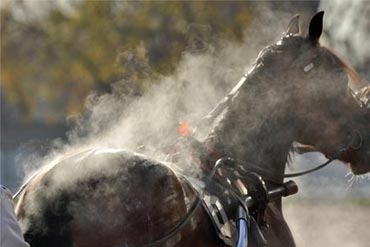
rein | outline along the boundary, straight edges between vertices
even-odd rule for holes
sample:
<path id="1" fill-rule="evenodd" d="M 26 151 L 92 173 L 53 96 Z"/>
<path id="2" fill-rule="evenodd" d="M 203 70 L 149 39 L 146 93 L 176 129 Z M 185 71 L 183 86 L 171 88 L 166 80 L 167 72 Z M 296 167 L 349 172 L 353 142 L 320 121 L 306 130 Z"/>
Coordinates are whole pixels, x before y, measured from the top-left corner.
<path id="1" fill-rule="evenodd" d="M 297 177 L 309 174 L 313 172 L 321 169 L 328 165 L 336 159 L 337 158 L 332 158 L 322 164 L 317 166 L 317 167 L 300 172 L 294 173 L 284 174 L 283 178 L 288 178 Z M 339 155 L 338 156 L 339 158 Z"/>
<path id="2" fill-rule="evenodd" d="M 359 150 L 362 146 L 363 142 L 363 138 L 361 134 L 358 130 L 354 130 L 351 132 L 356 134 L 354 138 L 352 134 L 350 137 L 349 144 L 344 148 L 338 150 L 334 156 L 333 156 L 327 161 L 322 164 L 317 166 L 317 167 L 304 171 L 295 173 L 285 174 L 284 173 L 284 178 L 298 177 L 301 176 L 311 173 L 322 168 L 326 166 L 332 162 L 337 159 L 344 153 L 350 149 L 354 151 Z M 355 138 L 359 138 L 358 139 L 357 143 Z"/>
<path id="3" fill-rule="evenodd" d="M 334 160 L 338 159 L 341 155 L 349 150 L 355 151 L 360 149 L 362 146 L 363 142 L 363 138 L 361 134 L 358 130 L 353 130 L 351 135 L 349 136 L 349 140 L 347 145 L 343 148 L 338 149 L 333 156 L 332 156 L 325 162 L 311 169 L 306 170 L 304 171 L 293 173 L 284 174 L 282 178 L 289 178 L 298 177 L 309 174 L 313 172 L 321 169 L 332 163 Z M 273 182 L 277 182 L 272 173 L 267 170 L 260 167 L 254 164 L 245 161 L 239 160 L 237 160 L 238 162 L 246 165 L 246 167 L 250 167 L 260 172 L 266 175 L 264 175 L 264 179 L 269 180 Z M 250 171 L 242 166 L 237 168 L 240 169 L 244 171 L 245 172 L 250 172 Z"/>

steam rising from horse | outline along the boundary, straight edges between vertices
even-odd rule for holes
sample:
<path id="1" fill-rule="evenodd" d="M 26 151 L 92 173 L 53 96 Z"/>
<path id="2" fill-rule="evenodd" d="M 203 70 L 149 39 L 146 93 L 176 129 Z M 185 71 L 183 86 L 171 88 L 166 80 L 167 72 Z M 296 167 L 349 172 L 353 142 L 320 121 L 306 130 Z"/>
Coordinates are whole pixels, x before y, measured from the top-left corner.
<path id="1" fill-rule="evenodd" d="M 273 175 L 273 183 L 282 183 L 284 171 L 293 142 L 299 142 L 317 150 L 329 157 L 335 157 L 350 165 L 354 174 L 370 172 L 369 111 L 358 104 L 369 98 L 364 92 L 356 94 L 357 102 L 348 84 L 348 76 L 358 76 L 332 52 L 319 44 L 322 27 L 323 12 L 319 12 L 311 20 L 307 36 L 301 33 L 297 17 L 293 18 L 280 41 L 261 51 L 252 69 L 246 74 L 241 86 L 232 98 L 213 129 L 201 144 L 208 150 L 213 150 L 221 157 L 227 156 L 258 164 L 259 169 Z M 17 205 L 17 214 L 22 226 L 26 240 L 33 246 L 41 247 L 52 246 L 56 247 L 67 246 L 85 247 L 100 246 L 147 246 L 164 236 L 184 218 L 191 203 L 198 195 L 189 183 L 164 164 L 139 154 L 117 149 L 97 149 L 71 155 L 50 168 L 44 169 L 29 183 Z M 192 218 L 177 234 L 162 245 L 169 246 L 224 246 L 223 242 L 219 240 L 206 213 L 202 208 L 198 208 Z M 267 204 L 266 219 L 269 226 L 263 231 L 270 246 L 294 246 L 293 237 L 282 215 L 281 200 Z M 215 160 L 201 156 L 200 163 L 211 166 Z"/>

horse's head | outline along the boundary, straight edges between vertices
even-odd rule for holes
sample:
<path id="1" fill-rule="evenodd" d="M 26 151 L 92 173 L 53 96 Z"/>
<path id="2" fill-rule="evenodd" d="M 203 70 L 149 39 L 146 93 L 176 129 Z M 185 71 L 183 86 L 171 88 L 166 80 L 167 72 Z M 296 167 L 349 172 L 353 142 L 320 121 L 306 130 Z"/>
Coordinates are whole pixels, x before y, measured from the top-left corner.
<path id="1" fill-rule="evenodd" d="M 349 164 L 354 174 L 362 174 L 370 171 L 370 136 L 369 85 L 365 80 L 361 80 L 357 74 L 331 51 L 320 45 L 319 40 L 323 27 L 323 12 L 319 12 L 311 19 L 307 36 L 300 33 L 298 16 L 293 18 L 282 38 L 275 44 L 264 49 L 258 57 L 255 68 L 263 70 L 263 79 L 269 81 L 271 87 L 285 88 L 277 94 L 284 98 L 279 100 L 285 102 L 280 106 L 288 108 L 287 112 L 294 118 L 295 134 L 296 141 L 313 147 L 328 157 L 336 158 Z M 361 83 L 363 88 L 356 93 L 351 88 L 350 83 Z"/>

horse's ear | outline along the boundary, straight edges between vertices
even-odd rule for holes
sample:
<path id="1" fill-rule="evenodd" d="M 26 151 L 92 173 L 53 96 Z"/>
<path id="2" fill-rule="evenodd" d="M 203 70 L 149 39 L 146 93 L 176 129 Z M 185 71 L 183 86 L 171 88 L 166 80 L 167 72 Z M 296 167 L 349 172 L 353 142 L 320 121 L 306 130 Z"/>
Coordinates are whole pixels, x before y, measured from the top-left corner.
<path id="1" fill-rule="evenodd" d="M 320 36 L 321 36 L 323 29 L 323 19 L 324 11 L 319 11 L 321 12 L 316 13 L 312 18 L 309 25 L 309 31 L 308 36 L 312 44 L 316 45 L 317 44 L 318 44 Z"/>
<path id="2" fill-rule="evenodd" d="M 292 35 L 300 33 L 299 19 L 299 15 L 295 15 L 290 21 L 287 28 L 286 33 L 287 34 L 294 34 Z"/>

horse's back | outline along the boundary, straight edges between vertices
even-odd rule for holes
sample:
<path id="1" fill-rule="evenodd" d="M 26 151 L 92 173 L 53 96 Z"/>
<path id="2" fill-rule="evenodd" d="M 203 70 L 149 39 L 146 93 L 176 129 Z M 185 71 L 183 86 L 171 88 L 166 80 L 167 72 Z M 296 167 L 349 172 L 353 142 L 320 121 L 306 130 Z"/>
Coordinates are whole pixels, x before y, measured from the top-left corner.
<path id="1" fill-rule="evenodd" d="M 48 170 L 44 170 L 32 180 L 25 190 L 17 205 L 18 217 L 26 240 L 33 247 L 57 247 L 144 246 L 164 237 L 175 228 L 187 216 L 189 208 L 195 200 L 197 193 L 186 180 L 176 175 L 171 168 L 159 162 L 138 154 L 116 149 L 96 149 L 70 156 L 52 166 Z M 206 212 L 199 206 L 188 222 L 171 238 L 157 246 L 225 246 L 217 236 L 212 224 Z M 267 237 L 272 246 L 293 246 L 293 240 L 279 209 L 273 210 L 273 205 L 269 205 L 267 212 L 267 218 L 271 217 L 272 221 L 268 220 L 276 231 L 272 231 Z M 288 236 L 287 240 L 277 236 Z"/>
<path id="2" fill-rule="evenodd" d="M 56 165 L 43 175 L 33 187 L 27 189 L 19 207 L 22 214 L 19 215 L 26 240 L 33 246 L 41 247 L 46 246 L 79 246 L 141 246 L 152 242 L 164 236 L 183 219 L 187 212 L 186 196 L 180 180 L 169 167 L 140 155 L 122 150 L 97 149 L 67 158 Z"/>

